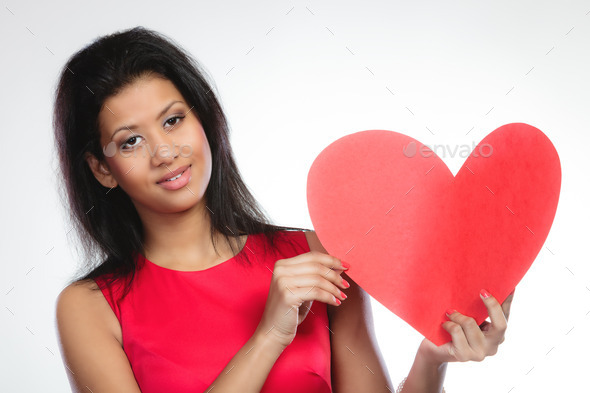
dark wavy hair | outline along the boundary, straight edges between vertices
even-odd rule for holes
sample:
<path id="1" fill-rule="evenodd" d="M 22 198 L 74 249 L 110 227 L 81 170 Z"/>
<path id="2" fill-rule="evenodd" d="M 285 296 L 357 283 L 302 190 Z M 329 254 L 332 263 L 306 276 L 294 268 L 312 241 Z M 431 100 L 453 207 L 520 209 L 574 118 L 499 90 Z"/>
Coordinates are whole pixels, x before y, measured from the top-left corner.
<path id="1" fill-rule="evenodd" d="M 99 141 L 100 135 L 98 116 L 105 100 L 144 76 L 155 74 L 171 81 L 194 110 L 204 129 L 212 154 L 212 173 L 205 194 L 211 225 L 211 238 L 216 251 L 214 233 L 221 233 L 229 243 L 234 255 L 242 255 L 230 239 L 245 234 L 265 233 L 271 248 L 277 231 L 302 229 L 273 225 L 259 206 L 242 179 L 235 162 L 229 142 L 229 129 L 225 115 L 208 80 L 211 79 L 193 57 L 171 39 L 160 33 L 140 26 L 98 38 L 72 56 L 61 71 L 55 94 L 53 127 L 62 181 L 59 185 L 60 194 L 85 255 L 85 266 L 71 282 L 93 279 L 106 274 L 108 284 L 115 280 L 126 278 L 125 295 L 128 291 L 136 271 L 136 258 L 138 253 L 144 253 L 143 224 L 129 196 L 119 187 L 112 189 L 105 188 L 95 178 L 86 161 L 88 152 L 103 162 L 104 154 Z"/>

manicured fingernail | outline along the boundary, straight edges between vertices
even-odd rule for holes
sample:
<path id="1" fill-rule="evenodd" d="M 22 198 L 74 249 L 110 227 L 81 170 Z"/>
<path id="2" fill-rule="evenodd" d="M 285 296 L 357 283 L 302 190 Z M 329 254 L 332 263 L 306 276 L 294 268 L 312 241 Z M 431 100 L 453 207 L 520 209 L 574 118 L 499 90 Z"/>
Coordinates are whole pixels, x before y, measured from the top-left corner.
<path id="1" fill-rule="evenodd" d="M 345 293 L 341 291 L 340 290 L 341 297 L 344 299 L 348 298 L 347 297 Z"/>
<path id="2" fill-rule="evenodd" d="M 483 299 L 485 299 L 491 296 L 491 294 L 484 289 L 481 289 L 480 294 Z"/>
<path id="3" fill-rule="evenodd" d="M 345 269 L 349 269 L 350 268 L 350 264 L 348 264 L 348 263 L 341 260 L 342 267 L 343 266 Z"/>
<path id="4" fill-rule="evenodd" d="M 347 288 L 351 287 L 350 286 L 350 284 L 344 279 L 342 279 L 342 284 Z"/>
<path id="5" fill-rule="evenodd" d="M 446 314 L 449 316 L 457 311 L 454 309 L 447 309 Z"/>
<path id="6" fill-rule="evenodd" d="M 334 299 L 338 306 L 339 305 L 341 304 L 341 301 L 338 299 L 334 297 Z"/>

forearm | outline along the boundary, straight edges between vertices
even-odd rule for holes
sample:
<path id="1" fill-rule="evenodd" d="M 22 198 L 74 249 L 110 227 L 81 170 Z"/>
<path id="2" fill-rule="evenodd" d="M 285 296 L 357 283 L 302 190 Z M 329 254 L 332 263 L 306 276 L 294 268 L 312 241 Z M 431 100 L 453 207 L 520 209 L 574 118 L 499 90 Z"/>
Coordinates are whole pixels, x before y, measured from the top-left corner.
<path id="1" fill-rule="evenodd" d="M 441 363 L 428 360 L 429 358 L 425 353 L 425 347 L 422 343 L 417 352 L 414 362 L 405 382 L 404 383 L 402 391 L 404 393 L 441 393 L 443 389 L 443 385 L 446 372 L 447 364 L 446 362 Z"/>
<path id="2" fill-rule="evenodd" d="M 266 380 L 271 369 L 282 352 L 284 347 L 274 341 L 264 333 L 261 333 L 257 331 L 236 354 L 209 387 L 205 391 L 215 393 L 233 393 L 238 392 L 251 393 L 259 393 Z"/>

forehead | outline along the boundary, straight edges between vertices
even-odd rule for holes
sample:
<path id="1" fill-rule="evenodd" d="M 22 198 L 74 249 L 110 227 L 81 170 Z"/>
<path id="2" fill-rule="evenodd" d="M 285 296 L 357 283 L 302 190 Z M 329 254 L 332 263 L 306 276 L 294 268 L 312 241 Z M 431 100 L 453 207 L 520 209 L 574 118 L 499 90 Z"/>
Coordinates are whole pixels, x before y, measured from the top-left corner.
<path id="1" fill-rule="evenodd" d="M 159 77 L 152 76 L 138 79 L 129 85 L 125 87 L 117 94 L 106 99 L 99 114 L 99 122 L 100 128 L 108 133 L 113 131 L 118 126 L 134 124 L 139 124 L 143 122 L 154 121 L 156 116 L 162 109 L 165 105 L 174 100 L 184 101 L 182 95 L 176 88 L 173 83 L 166 79 Z"/>

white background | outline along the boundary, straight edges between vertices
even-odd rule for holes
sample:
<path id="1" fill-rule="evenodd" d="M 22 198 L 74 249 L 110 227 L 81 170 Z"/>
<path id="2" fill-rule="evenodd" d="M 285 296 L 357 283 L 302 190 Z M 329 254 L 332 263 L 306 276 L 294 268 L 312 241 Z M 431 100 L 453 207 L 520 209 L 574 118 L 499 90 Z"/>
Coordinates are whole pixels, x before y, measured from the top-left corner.
<path id="1" fill-rule="evenodd" d="M 54 321 L 55 298 L 76 269 L 78 261 L 57 196 L 51 117 L 53 94 L 59 71 L 73 53 L 100 35 L 139 25 L 158 30 L 188 49 L 212 75 L 232 129 L 232 142 L 243 177 L 264 208 L 278 224 L 312 228 L 306 205 L 306 176 L 313 159 L 324 147 L 341 136 L 366 129 L 385 129 L 405 133 L 428 145 L 471 146 L 500 125 L 521 121 L 538 127 L 551 139 L 560 155 L 563 175 L 560 201 L 552 230 L 531 269 L 517 287 L 506 340 L 496 355 L 481 362 L 449 364 L 445 386 L 448 392 L 514 392 L 587 391 L 590 309 L 590 269 L 588 265 L 589 179 L 588 154 L 590 105 L 590 1 L 403 2 L 399 1 L 215 1 L 123 2 L 7 1 L 0 10 L 2 150 L 0 277 L 0 390 L 4 392 L 64 392 L 69 388 L 56 337 Z M 376 326 L 379 343 L 395 385 L 408 373 L 421 337 L 408 325 L 375 302 Z M 455 174 L 466 157 L 445 155 L 443 159 Z"/>

